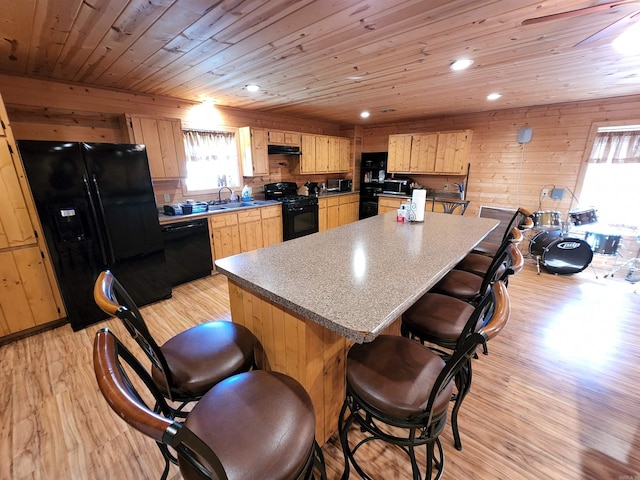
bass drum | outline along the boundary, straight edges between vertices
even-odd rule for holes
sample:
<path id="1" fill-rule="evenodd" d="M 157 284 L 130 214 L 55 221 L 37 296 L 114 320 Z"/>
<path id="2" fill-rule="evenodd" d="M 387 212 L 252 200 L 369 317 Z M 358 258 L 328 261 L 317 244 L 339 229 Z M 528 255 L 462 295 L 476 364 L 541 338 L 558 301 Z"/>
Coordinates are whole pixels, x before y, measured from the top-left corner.
<path id="1" fill-rule="evenodd" d="M 582 271 L 589 266 L 593 258 L 593 252 L 589 244 L 583 240 L 576 238 L 558 238 L 545 247 L 542 257 L 542 264 L 549 273 L 561 275 L 566 275 L 578 273 Z"/>
<path id="2" fill-rule="evenodd" d="M 542 258 L 545 248 L 551 243 L 557 239 L 562 235 L 562 230 L 556 230 L 554 231 L 543 231 L 534 236 L 530 241 L 529 246 L 529 252 L 532 257 Z"/>

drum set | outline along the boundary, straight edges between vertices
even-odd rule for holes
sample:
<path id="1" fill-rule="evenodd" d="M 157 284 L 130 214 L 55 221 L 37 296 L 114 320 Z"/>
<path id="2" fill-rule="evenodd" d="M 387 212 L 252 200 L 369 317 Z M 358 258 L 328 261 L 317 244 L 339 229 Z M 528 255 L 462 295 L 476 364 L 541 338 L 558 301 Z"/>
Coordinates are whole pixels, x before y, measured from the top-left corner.
<path id="1" fill-rule="evenodd" d="M 537 273 L 540 274 L 541 265 L 550 273 L 560 275 L 568 275 L 578 273 L 587 268 L 592 262 L 594 253 L 605 255 L 617 255 L 622 236 L 596 232 L 596 228 L 584 227 L 598 222 L 597 214 L 594 208 L 570 211 L 568 221 L 563 222 L 559 211 L 538 211 L 533 214 L 534 232 L 538 232 L 530 239 L 529 248 L 529 255 L 536 260 Z M 568 229 L 572 226 L 578 227 L 570 237 Z M 583 232 L 583 238 L 579 238 L 575 235 Z"/>

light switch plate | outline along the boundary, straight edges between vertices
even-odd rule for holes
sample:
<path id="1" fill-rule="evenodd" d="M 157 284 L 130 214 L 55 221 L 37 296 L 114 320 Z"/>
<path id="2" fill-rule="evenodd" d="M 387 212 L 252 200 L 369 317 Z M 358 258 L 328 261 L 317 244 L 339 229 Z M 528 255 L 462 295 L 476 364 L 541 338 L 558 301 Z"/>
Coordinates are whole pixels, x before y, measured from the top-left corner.
<path id="1" fill-rule="evenodd" d="M 164 197 L 164 202 L 170 202 L 170 194 L 164 194 L 163 199 Z"/>

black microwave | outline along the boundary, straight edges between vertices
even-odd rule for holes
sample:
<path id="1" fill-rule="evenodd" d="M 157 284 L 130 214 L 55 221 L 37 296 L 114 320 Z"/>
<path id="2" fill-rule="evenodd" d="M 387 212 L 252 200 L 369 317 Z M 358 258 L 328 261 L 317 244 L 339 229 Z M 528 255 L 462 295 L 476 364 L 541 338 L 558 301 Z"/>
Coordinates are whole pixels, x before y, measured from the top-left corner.
<path id="1" fill-rule="evenodd" d="M 408 196 L 411 195 L 411 179 L 388 178 L 384 180 L 383 188 L 382 190 L 384 194 L 392 194 Z"/>

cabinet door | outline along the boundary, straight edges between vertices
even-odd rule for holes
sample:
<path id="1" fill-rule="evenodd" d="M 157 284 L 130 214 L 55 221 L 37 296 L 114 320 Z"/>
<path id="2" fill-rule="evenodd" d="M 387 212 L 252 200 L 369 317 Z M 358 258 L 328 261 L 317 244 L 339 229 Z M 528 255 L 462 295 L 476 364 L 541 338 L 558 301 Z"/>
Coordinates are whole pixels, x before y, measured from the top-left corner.
<path id="1" fill-rule="evenodd" d="M 410 171 L 410 163 L 412 143 L 412 135 L 401 134 L 403 135 L 389 135 L 388 152 L 388 171 L 394 173 L 406 173 Z"/>
<path id="2" fill-rule="evenodd" d="M 237 213 L 238 219 L 241 252 L 246 252 L 264 247 L 263 240 L 263 235 L 261 214 L 259 209 L 251 209 Z"/>
<path id="3" fill-rule="evenodd" d="M 358 220 L 359 195 L 345 195 L 340 197 L 339 224 L 340 226 L 348 224 Z"/>
<path id="4" fill-rule="evenodd" d="M 349 172 L 351 165 L 351 141 L 347 138 L 340 138 L 339 141 L 340 156 L 339 165 L 339 172 Z"/>
<path id="5" fill-rule="evenodd" d="M 182 127 L 179 119 L 169 119 L 148 117 L 126 114 L 126 119 L 129 141 L 145 145 L 152 179 L 177 178 L 186 177 L 186 158 L 182 135 Z"/>
<path id="6" fill-rule="evenodd" d="M 162 161 L 164 169 L 164 175 L 169 178 L 186 177 L 186 157 L 183 139 L 181 121 L 178 119 L 158 119 L 157 122 L 158 135 Z"/>
<path id="7" fill-rule="evenodd" d="M 242 166 L 243 176 L 253 177 L 267 175 L 269 174 L 269 167 L 267 145 L 267 131 L 263 129 L 248 127 L 240 127 L 238 131 L 240 150 L 240 157 Z"/>
<path id="8" fill-rule="evenodd" d="M 328 217 L 327 219 L 328 211 L 328 199 L 322 197 L 319 201 L 319 231 L 323 231 L 327 230 L 328 226 Z"/>
<path id="9" fill-rule="evenodd" d="M 327 229 L 331 229 L 340 226 L 340 210 L 339 197 L 327 198 Z"/>
<path id="10" fill-rule="evenodd" d="M 338 137 L 327 137 L 328 153 L 328 172 L 340 172 L 340 145 Z"/>
<path id="11" fill-rule="evenodd" d="M 60 318 L 51 286 L 49 282 L 39 247 L 35 245 L 31 247 L 17 249 L 10 251 L 0 252 L 0 306 L 0 336 L 8 335 L 54 321 Z"/>
<path id="12" fill-rule="evenodd" d="M 380 197 L 378 207 L 378 213 L 383 214 L 389 212 L 398 210 L 405 199 L 384 197 Z"/>
<path id="13" fill-rule="evenodd" d="M 264 247 L 283 242 L 282 209 L 280 205 L 275 205 L 268 207 L 263 207 L 259 210 L 261 211 L 262 225 L 263 243 Z"/>
<path id="14" fill-rule="evenodd" d="M 316 172 L 316 135 L 311 135 L 301 134 L 301 152 L 302 154 L 300 160 L 300 173 L 305 174 L 312 174 Z"/>
<path id="15" fill-rule="evenodd" d="M 327 136 L 316 136 L 315 141 L 315 173 L 327 173 L 329 170 L 329 142 Z"/>
<path id="16" fill-rule="evenodd" d="M 30 220 L 27 208 L 13 160 L 13 155 L 17 155 L 14 148 L 11 148 L 6 136 L 0 140 L 0 248 L 4 248 L 35 244 L 36 240 L 33 227 Z"/>
<path id="17" fill-rule="evenodd" d="M 436 163 L 436 156 L 438 145 L 438 141 L 439 137 L 438 133 L 430 133 L 428 134 L 423 134 L 413 135 L 412 140 L 411 152 L 410 169 L 411 173 L 432 173 L 435 171 Z"/>
<path id="18" fill-rule="evenodd" d="M 234 213 L 230 214 L 218 214 L 214 215 L 209 218 L 209 228 L 212 238 L 214 249 L 214 258 L 218 259 L 241 253 L 241 247 L 237 215 Z"/>
<path id="19" fill-rule="evenodd" d="M 463 131 L 443 132 L 438 134 L 438 143 L 436 156 L 435 173 L 442 173 L 463 174 L 465 171 L 465 167 L 468 160 L 470 137 L 471 139 L 471 131 L 467 130 Z"/>

